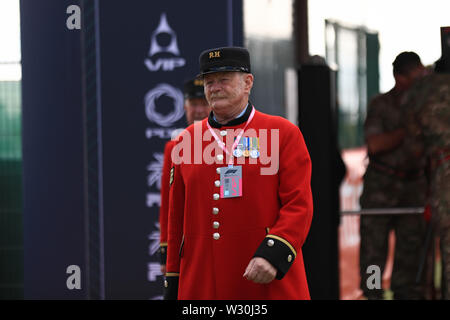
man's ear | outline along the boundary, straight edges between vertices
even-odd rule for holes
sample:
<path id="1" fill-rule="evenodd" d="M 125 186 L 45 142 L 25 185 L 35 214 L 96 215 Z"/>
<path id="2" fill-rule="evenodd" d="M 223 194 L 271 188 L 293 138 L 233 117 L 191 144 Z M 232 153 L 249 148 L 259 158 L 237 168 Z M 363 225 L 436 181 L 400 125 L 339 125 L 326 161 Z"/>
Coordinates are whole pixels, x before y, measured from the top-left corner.
<path id="1" fill-rule="evenodd" d="M 246 91 L 250 91 L 251 90 L 253 85 L 254 77 L 251 73 L 246 73 L 248 74 L 244 74 L 244 79 L 245 87 Z"/>

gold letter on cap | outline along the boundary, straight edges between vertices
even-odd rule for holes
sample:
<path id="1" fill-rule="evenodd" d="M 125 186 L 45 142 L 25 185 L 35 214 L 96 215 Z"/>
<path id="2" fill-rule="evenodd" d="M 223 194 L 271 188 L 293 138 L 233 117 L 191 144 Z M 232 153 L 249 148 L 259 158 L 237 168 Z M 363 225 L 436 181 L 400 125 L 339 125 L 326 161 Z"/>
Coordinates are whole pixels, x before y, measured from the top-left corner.
<path id="1" fill-rule="evenodd" d="M 214 51 L 209 53 L 209 57 L 210 59 L 215 58 L 219 58 L 220 56 L 220 51 Z"/>

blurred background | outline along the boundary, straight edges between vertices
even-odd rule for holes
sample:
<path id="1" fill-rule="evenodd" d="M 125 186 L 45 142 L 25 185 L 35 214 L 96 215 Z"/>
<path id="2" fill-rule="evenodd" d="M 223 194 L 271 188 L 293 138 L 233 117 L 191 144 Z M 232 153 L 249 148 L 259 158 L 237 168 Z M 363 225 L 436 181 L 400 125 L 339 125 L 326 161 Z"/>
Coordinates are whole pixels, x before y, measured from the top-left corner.
<path id="1" fill-rule="evenodd" d="M 161 299 L 162 279 L 158 262 L 159 230 L 158 221 L 160 178 L 163 147 L 174 129 L 185 126 L 179 95 L 183 82 L 197 73 L 199 53 L 204 49 L 229 45 L 244 46 L 249 49 L 255 81 L 251 100 L 259 111 L 285 117 L 302 128 L 314 161 L 316 146 L 322 145 L 331 155 L 337 147 L 348 171 L 337 189 L 339 200 L 316 200 L 338 204 L 327 209 L 316 206 L 315 221 L 304 254 L 313 299 L 358 299 L 361 295 L 359 288 L 359 215 L 340 215 L 341 211 L 358 210 L 366 158 L 363 129 L 368 101 L 375 95 L 393 88 L 392 61 L 401 51 L 416 51 L 425 65 L 432 65 L 441 55 L 440 26 L 449 25 L 450 2 L 446 0 L 313 0 L 225 0 L 213 5 L 206 1 L 185 2 L 180 0 L 154 1 L 84 0 L 1 0 L 0 5 L 0 299 Z M 315 111 L 315 96 L 302 89 L 309 77 L 319 77 L 317 89 L 328 97 L 328 109 Z M 80 266 L 81 288 L 68 287 L 70 265 Z M 328 71 L 309 74 L 304 66 L 325 64 Z M 79 11 L 68 9 L 72 4 L 79 8 L 81 27 L 68 28 Z M 383 282 L 383 287 L 389 287 L 391 252 Z M 324 144 L 312 136 L 329 133 L 330 144 Z M 321 181 L 333 180 L 334 175 L 325 173 L 316 177 Z"/>

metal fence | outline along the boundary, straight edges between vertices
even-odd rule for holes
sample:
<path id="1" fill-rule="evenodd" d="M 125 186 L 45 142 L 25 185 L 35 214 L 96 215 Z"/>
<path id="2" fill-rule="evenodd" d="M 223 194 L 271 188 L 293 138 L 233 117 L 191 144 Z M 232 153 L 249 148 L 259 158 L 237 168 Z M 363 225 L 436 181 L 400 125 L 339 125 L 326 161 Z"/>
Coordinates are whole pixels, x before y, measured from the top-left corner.
<path id="1" fill-rule="evenodd" d="M 409 207 L 407 208 L 376 208 L 356 210 L 345 211 L 341 211 L 340 214 L 343 215 L 393 215 L 416 214 L 423 214 L 425 208 L 421 207 Z"/>

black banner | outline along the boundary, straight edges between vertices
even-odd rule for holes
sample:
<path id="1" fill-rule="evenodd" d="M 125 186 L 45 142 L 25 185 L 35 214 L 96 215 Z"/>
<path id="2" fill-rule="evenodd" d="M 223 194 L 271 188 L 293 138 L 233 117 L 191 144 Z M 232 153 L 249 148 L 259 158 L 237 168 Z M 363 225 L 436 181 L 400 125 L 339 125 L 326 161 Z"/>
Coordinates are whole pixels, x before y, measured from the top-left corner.
<path id="1" fill-rule="evenodd" d="M 210 1 L 184 1 L 48 0 L 21 0 L 21 16 L 23 95 L 23 159 L 24 167 L 25 299 L 159 299 L 162 295 L 162 280 L 157 252 L 159 244 L 159 226 L 160 182 L 164 146 L 175 128 L 185 127 L 182 89 L 183 83 L 198 74 L 198 57 L 201 51 L 208 48 L 243 44 L 242 0 Z"/>
<path id="2" fill-rule="evenodd" d="M 71 5 L 80 5 L 79 1 L 59 0 L 28 1 L 21 0 L 20 5 L 21 17 L 22 83 L 22 121 L 24 228 L 24 299 L 83 299 L 86 295 L 86 255 L 84 201 L 84 178 L 81 70 L 81 52 L 80 29 L 68 29 L 66 24 L 67 10 Z"/>
<path id="3" fill-rule="evenodd" d="M 121 1 L 101 1 L 99 7 L 101 78 L 101 91 L 103 166 L 105 289 L 106 298 L 160 299 L 162 295 L 162 280 L 157 250 L 159 246 L 159 227 L 160 183 L 164 146 L 175 129 L 186 126 L 184 117 L 182 88 L 184 82 L 198 74 L 198 57 L 201 51 L 208 48 L 230 45 L 242 45 L 242 1 L 173 1 L 134 1 L 126 5 Z"/>

